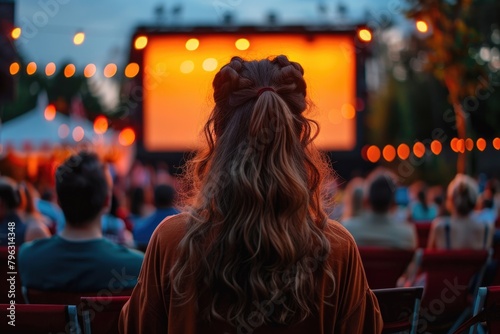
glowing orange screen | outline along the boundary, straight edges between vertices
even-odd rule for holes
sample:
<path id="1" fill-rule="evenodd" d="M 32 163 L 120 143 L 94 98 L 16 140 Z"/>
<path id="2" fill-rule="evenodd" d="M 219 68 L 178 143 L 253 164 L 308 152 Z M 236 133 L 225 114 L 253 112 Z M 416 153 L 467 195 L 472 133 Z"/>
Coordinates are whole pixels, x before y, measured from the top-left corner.
<path id="1" fill-rule="evenodd" d="M 144 57 L 144 147 L 150 151 L 188 151 L 196 148 L 200 142 L 200 133 L 213 104 L 211 83 L 216 72 L 235 55 L 248 59 L 259 59 L 284 53 L 292 60 L 298 62 L 303 66 L 308 87 L 308 96 L 316 107 L 307 116 L 319 122 L 321 131 L 315 142 L 321 150 L 350 150 L 354 148 L 356 133 L 355 121 L 356 117 L 355 104 L 355 55 L 352 37 L 339 35 L 318 34 L 312 39 L 300 34 L 254 34 L 243 36 L 225 34 L 195 35 L 174 35 L 150 36 Z M 248 49 L 241 51 L 236 48 L 235 43 L 239 38 L 246 38 L 250 43 Z M 194 37 L 199 40 L 199 46 L 190 52 L 186 47 L 186 42 Z"/>

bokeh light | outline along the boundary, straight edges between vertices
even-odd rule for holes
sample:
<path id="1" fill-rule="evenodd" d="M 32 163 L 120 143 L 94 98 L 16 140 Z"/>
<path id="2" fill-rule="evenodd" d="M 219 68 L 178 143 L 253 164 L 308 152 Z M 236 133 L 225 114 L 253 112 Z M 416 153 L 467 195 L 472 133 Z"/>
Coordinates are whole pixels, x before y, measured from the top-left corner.
<path id="1" fill-rule="evenodd" d="M 85 133 L 84 129 L 80 126 L 78 126 L 73 129 L 72 136 L 74 140 L 74 141 L 79 142 L 84 138 Z"/>
<path id="2" fill-rule="evenodd" d="M 424 33 L 428 32 L 428 25 L 425 21 L 421 20 L 417 20 L 416 23 L 416 27 L 419 32 Z"/>
<path id="3" fill-rule="evenodd" d="M 190 60 L 185 60 L 185 61 L 181 63 L 180 67 L 180 71 L 185 74 L 191 73 L 194 69 L 194 62 Z"/>
<path id="4" fill-rule="evenodd" d="M 118 138 L 119 142 L 122 146 L 129 146 L 133 144 L 135 140 L 135 133 L 133 129 L 129 128 L 124 128 L 120 133 Z"/>
<path id="5" fill-rule="evenodd" d="M 213 71 L 217 68 L 218 64 L 217 60 L 214 58 L 208 58 L 204 60 L 202 64 L 202 68 L 206 71 L 209 72 Z"/>
<path id="6" fill-rule="evenodd" d="M 472 150 L 474 147 L 474 142 L 471 138 L 467 138 L 465 141 L 465 147 L 468 151 L 472 151 Z"/>
<path id="7" fill-rule="evenodd" d="M 440 154 L 442 150 L 442 146 L 441 142 L 437 140 L 433 140 L 430 145 L 431 150 L 433 154 L 438 155 Z"/>
<path id="8" fill-rule="evenodd" d="M 14 28 L 13 28 L 11 32 L 11 36 L 14 40 L 18 39 L 21 35 L 22 31 L 20 27 L 16 27 Z"/>
<path id="9" fill-rule="evenodd" d="M 76 70 L 75 65 L 71 64 L 68 64 L 64 69 L 64 76 L 68 78 L 73 76 L 75 74 Z"/>
<path id="10" fill-rule="evenodd" d="M 93 76 L 96 72 L 96 67 L 93 63 L 86 65 L 86 67 L 84 69 L 84 76 L 87 78 L 89 78 Z"/>
<path id="11" fill-rule="evenodd" d="M 85 34 L 82 32 L 78 32 L 74 35 L 73 42 L 76 45 L 80 45 L 84 42 L 85 38 Z"/>
<path id="12" fill-rule="evenodd" d="M 410 153 L 410 149 L 408 145 L 403 143 L 399 145 L 397 149 L 397 153 L 398 157 L 402 160 L 404 160 L 408 158 Z"/>
<path id="13" fill-rule="evenodd" d="M 371 31 L 365 28 L 358 30 L 358 36 L 361 41 L 366 42 L 370 42 L 372 39 L 372 35 Z"/>
<path id="14" fill-rule="evenodd" d="M 96 118 L 94 122 L 94 132 L 97 134 L 103 134 L 107 131 L 108 127 L 108 121 L 106 117 L 101 115 L 101 116 L 96 117 Z"/>
<path id="15" fill-rule="evenodd" d="M 28 64 L 26 68 L 26 72 L 28 75 L 32 75 L 36 72 L 37 68 L 37 66 L 35 62 L 32 62 L 28 63 Z"/>
<path id="16" fill-rule="evenodd" d="M 452 138 L 450 142 L 450 146 L 451 148 L 454 152 L 458 152 L 458 146 L 457 148 L 458 138 L 454 137 L 456 138 Z"/>
<path id="17" fill-rule="evenodd" d="M 126 77 L 128 78 L 132 78 L 136 76 L 139 72 L 139 65 L 136 63 L 129 63 L 126 67 L 124 72 Z"/>
<path id="18" fill-rule="evenodd" d="M 67 137 L 69 137 L 68 136 L 70 132 L 69 126 L 65 124 L 61 124 L 58 129 L 58 133 L 59 137 L 63 139 Z"/>
<path id="19" fill-rule="evenodd" d="M 367 153 L 367 158 L 370 162 L 375 163 L 380 159 L 381 155 L 380 149 L 376 146 L 374 145 L 372 145 L 368 148 Z"/>
<path id="20" fill-rule="evenodd" d="M 500 150 L 500 138 L 497 137 L 493 139 L 493 146 L 496 150 Z"/>
<path id="21" fill-rule="evenodd" d="M 386 145 L 383 149 L 382 153 L 383 157 L 386 161 L 391 162 L 395 159 L 396 155 L 396 150 L 394 146 L 390 145 Z"/>
<path id="22" fill-rule="evenodd" d="M 138 36 L 135 40 L 134 45 L 135 49 L 139 50 L 143 49 L 147 46 L 148 42 L 148 38 L 145 36 Z"/>
<path id="23" fill-rule="evenodd" d="M 199 40 L 195 38 L 191 38 L 186 42 L 185 46 L 187 50 L 192 51 L 196 50 L 199 46 Z"/>
<path id="24" fill-rule="evenodd" d="M 250 43 L 248 39 L 244 38 L 239 38 L 241 39 L 236 40 L 235 45 L 238 50 L 243 51 L 248 49 L 250 45 Z"/>
<path id="25" fill-rule="evenodd" d="M 45 68 L 45 72 L 46 76 L 51 76 L 55 74 L 56 70 L 56 66 L 54 62 L 51 62 L 47 64 Z"/>
<path id="26" fill-rule="evenodd" d="M 47 121 L 51 121 L 55 119 L 56 113 L 56 109 L 54 105 L 50 104 L 45 108 L 44 112 L 44 116 Z"/>
<path id="27" fill-rule="evenodd" d="M 420 142 L 416 142 L 413 146 L 413 153 L 416 157 L 421 158 L 424 156 L 426 150 L 424 144 Z"/>
<path id="28" fill-rule="evenodd" d="M 465 140 L 463 139 L 458 139 L 456 143 L 457 152 L 464 153 L 465 151 Z"/>
<path id="29" fill-rule="evenodd" d="M 355 116 L 356 112 L 355 107 L 348 103 L 342 105 L 341 110 L 342 116 L 346 119 L 353 119 Z"/>
<path id="30" fill-rule="evenodd" d="M 114 76 L 115 75 L 117 71 L 117 67 L 116 64 L 112 63 L 110 63 L 106 65 L 104 69 L 104 75 L 106 78 L 110 78 Z"/>
<path id="31" fill-rule="evenodd" d="M 9 71 L 11 75 L 14 75 L 18 73 L 20 69 L 20 67 L 19 63 L 15 62 L 11 63 L 11 64 L 9 68 Z"/>
<path id="32" fill-rule="evenodd" d="M 483 151 L 486 149 L 486 144 L 487 146 L 486 140 L 484 138 L 480 138 L 476 140 L 476 145 L 478 149 L 478 150 Z"/>

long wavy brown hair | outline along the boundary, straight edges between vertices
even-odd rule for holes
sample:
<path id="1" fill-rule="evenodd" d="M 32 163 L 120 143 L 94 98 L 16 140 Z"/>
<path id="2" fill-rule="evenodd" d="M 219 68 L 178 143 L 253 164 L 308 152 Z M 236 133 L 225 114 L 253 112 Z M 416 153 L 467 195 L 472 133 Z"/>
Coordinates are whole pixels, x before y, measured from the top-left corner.
<path id="1" fill-rule="evenodd" d="M 187 175 L 194 188 L 187 231 L 179 246 L 179 257 L 172 269 L 172 285 L 181 303 L 194 299 L 205 303 L 198 302 L 200 315 L 207 319 L 221 319 L 237 326 L 252 317 L 260 324 L 289 324 L 303 320 L 315 312 L 322 296 L 317 281 L 326 274 L 333 280 L 333 275 L 326 261 L 331 246 L 325 234 L 326 218 L 323 185 L 330 174 L 329 163 L 312 144 L 318 130 L 317 124 L 303 115 L 307 108 L 306 91 L 303 68 L 297 63 L 289 61 L 286 56 L 280 55 L 271 60 L 248 61 L 235 57 L 216 74 L 213 83 L 215 106 L 204 129 L 207 145 L 190 161 Z"/>

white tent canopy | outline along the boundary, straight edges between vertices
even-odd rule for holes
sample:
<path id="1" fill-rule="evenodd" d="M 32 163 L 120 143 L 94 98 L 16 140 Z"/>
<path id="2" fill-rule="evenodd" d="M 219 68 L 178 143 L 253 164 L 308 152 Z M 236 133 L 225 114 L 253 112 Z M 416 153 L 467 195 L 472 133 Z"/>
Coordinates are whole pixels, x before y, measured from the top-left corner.
<path id="1" fill-rule="evenodd" d="M 0 144 L 4 147 L 11 147 L 18 151 L 22 151 L 27 147 L 36 150 L 45 147 L 53 147 L 61 145 L 67 145 L 71 146 L 84 143 L 102 144 L 107 145 L 112 144 L 116 137 L 116 132 L 110 129 L 104 134 L 97 134 L 94 132 L 93 125 L 89 120 L 81 118 L 70 117 L 56 112 L 55 118 L 50 121 L 46 119 L 44 114 L 47 104 L 47 98 L 46 94 L 40 94 L 38 100 L 36 108 L 0 126 Z M 79 126 L 83 129 L 83 138 L 77 141 L 73 137 L 73 130 Z"/>

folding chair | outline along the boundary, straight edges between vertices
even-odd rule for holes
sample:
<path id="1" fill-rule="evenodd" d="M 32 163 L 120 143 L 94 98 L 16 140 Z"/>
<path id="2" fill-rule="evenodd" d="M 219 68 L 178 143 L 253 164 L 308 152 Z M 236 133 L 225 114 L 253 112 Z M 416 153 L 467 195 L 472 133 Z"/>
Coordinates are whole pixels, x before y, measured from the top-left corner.
<path id="1" fill-rule="evenodd" d="M 413 334 L 417 333 L 417 325 L 421 299 L 423 291 L 423 287 L 411 287 L 409 288 L 401 288 L 379 289 L 372 290 L 377 297 L 384 324 L 383 330 L 382 334 L 393 333 L 398 333 L 404 331 L 408 331 L 408 333 Z"/>
<path id="2" fill-rule="evenodd" d="M 76 305 L 47 305 L 39 304 L 35 305 L 19 304 L 1 304 L 0 307 L 0 332 L 12 334 L 19 333 L 35 333 L 39 334 L 54 333 L 58 333 L 81 334 L 78 322 Z M 11 310 L 13 306 L 15 310 Z"/>
<path id="3" fill-rule="evenodd" d="M 480 287 L 474 303 L 473 316 L 459 327 L 453 334 L 457 334 L 466 333 L 466 329 L 470 327 L 469 334 L 474 334 L 478 332 L 482 333 L 483 332 L 479 326 L 478 326 L 480 322 L 486 322 L 488 333 L 500 333 L 500 286 L 493 286 L 489 287 Z"/>
<path id="4" fill-rule="evenodd" d="M 472 296 L 475 296 L 482 279 L 486 266 L 491 257 L 491 250 L 425 250 L 419 249 L 415 254 L 415 260 L 417 271 L 416 279 L 413 286 L 424 286 L 419 322 L 419 332 L 427 331 L 432 333 L 453 332 L 472 312 Z"/>
<path id="5" fill-rule="evenodd" d="M 396 287 L 396 283 L 399 277 L 402 275 L 412 259 L 415 251 L 409 250 L 390 249 L 375 247 L 358 247 L 367 279 L 371 289 L 391 288 Z"/>
<path id="6" fill-rule="evenodd" d="M 79 312 L 82 318 L 81 322 L 82 324 L 84 334 L 118 334 L 118 321 L 121 310 L 123 306 L 128 300 L 130 296 L 120 296 L 116 297 L 82 297 L 79 307 Z"/>
<path id="7" fill-rule="evenodd" d="M 23 287 L 22 292 L 23 290 L 24 299 L 26 303 L 35 304 L 53 304 L 74 305 L 78 305 L 82 296 L 92 296 L 96 297 L 103 296 L 130 296 L 132 292 L 131 289 L 115 291 L 104 289 L 100 291 L 86 292 L 67 292 L 61 291 L 39 290 L 36 289 Z"/>

